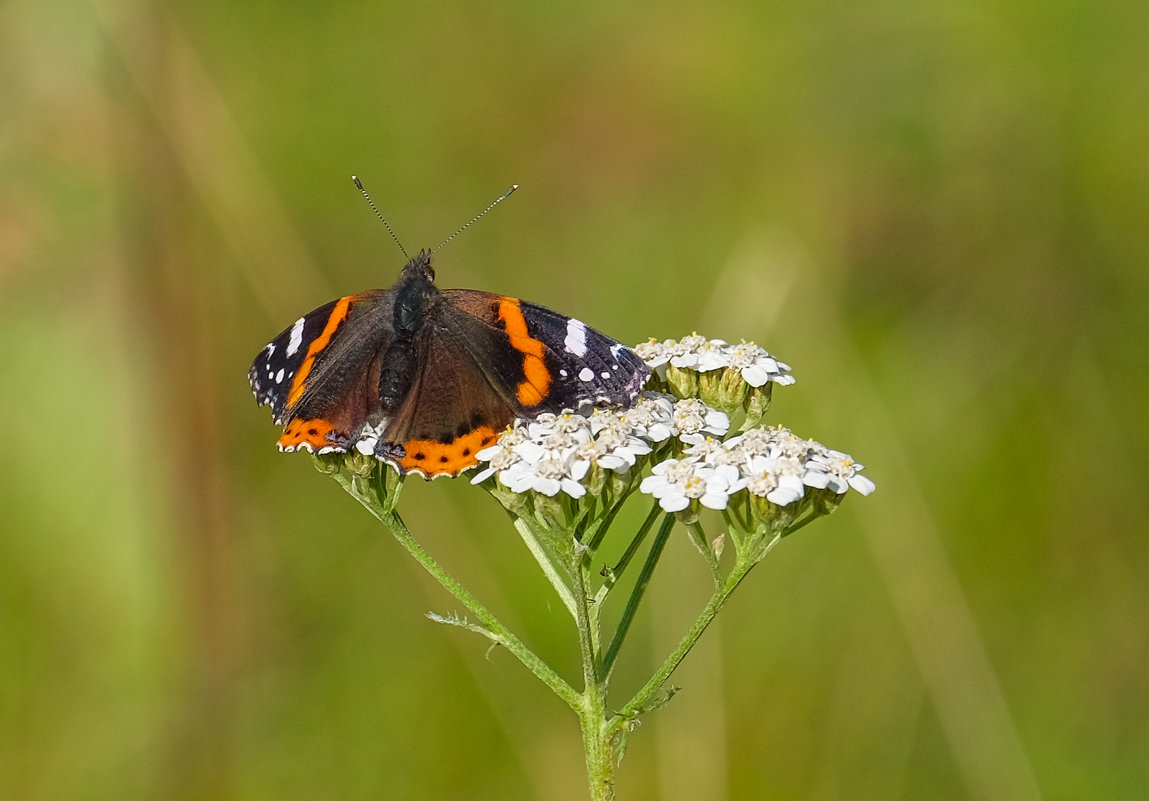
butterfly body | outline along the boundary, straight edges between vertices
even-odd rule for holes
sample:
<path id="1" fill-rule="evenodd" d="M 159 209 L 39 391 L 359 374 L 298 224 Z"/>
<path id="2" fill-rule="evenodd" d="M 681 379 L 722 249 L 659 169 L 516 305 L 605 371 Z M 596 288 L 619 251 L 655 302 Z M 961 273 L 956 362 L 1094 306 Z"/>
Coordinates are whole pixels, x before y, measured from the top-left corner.
<path id="1" fill-rule="evenodd" d="M 303 449 L 316 453 L 361 451 L 427 478 L 456 474 L 476 464 L 475 453 L 491 444 L 515 417 L 529 418 L 591 404 L 630 407 L 649 376 L 649 369 L 633 351 L 573 318 L 516 298 L 476 290 L 436 288 L 428 251 L 411 258 L 394 287 L 341 297 L 300 318 L 262 349 L 250 368 L 249 379 L 258 403 L 271 406 L 277 422 L 285 427 L 277 445 L 284 451 Z"/>

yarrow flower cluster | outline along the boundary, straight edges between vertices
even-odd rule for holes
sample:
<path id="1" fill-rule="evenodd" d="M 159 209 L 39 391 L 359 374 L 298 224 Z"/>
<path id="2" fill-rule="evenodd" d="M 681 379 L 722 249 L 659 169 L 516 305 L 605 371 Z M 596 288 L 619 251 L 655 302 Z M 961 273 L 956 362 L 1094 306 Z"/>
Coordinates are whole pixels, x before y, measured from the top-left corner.
<path id="1" fill-rule="evenodd" d="M 866 496 L 876 488 L 873 482 L 859 474 L 862 466 L 843 453 L 829 449 L 817 442 L 800 438 L 784 427 L 752 430 L 725 441 L 710 439 L 688 446 L 685 458 L 668 460 L 654 467 L 651 475 L 642 481 L 641 491 L 658 499 L 661 507 L 668 512 L 683 511 L 693 498 L 711 509 L 724 509 L 734 494 L 744 491 L 778 506 L 785 506 L 801 500 L 808 489 L 828 489 L 839 495 L 851 488 Z"/>
<path id="2" fill-rule="evenodd" d="M 727 416 L 695 399 L 681 399 L 655 392 L 644 392 L 630 410 L 594 409 L 586 413 L 544 414 L 533 420 L 518 420 L 491 446 L 475 455 L 483 467 L 471 481 L 477 485 L 496 475 L 499 483 L 516 494 L 530 490 L 552 497 L 562 492 L 573 498 L 581 498 L 587 492 L 584 480 L 594 470 L 625 474 L 658 445 L 676 437 L 683 443 L 702 441 L 706 435 L 724 435 L 728 426 Z"/>
<path id="3" fill-rule="evenodd" d="M 867 496 L 875 487 L 850 456 L 794 434 L 787 428 L 756 425 L 769 406 L 769 386 L 795 383 L 789 367 L 752 342 L 732 344 L 694 334 L 680 340 L 650 341 L 635 348 L 655 373 L 650 384 L 661 391 L 644 391 L 630 410 L 594 409 L 584 413 L 544 414 L 533 420 L 517 420 L 494 445 L 476 454 L 481 466 L 471 483 L 489 485 L 514 494 L 532 492 L 552 499 L 561 494 L 575 500 L 601 490 L 606 480 L 613 481 L 623 497 L 633 488 L 653 497 L 664 511 L 680 513 L 701 507 L 723 510 L 737 497 L 746 497 L 758 516 L 780 506 L 794 510 L 819 493 L 831 506 L 850 489 Z M 732 416 L 742 423 L 733 429 Z"/>
<path id="4" fill-rule="evenodd" d="M 790 372 L 790 366 L 778 360 L 758 345 L 744 341 L 732 345 L 718 339 L 709 339 L 695 333 L 680 340 L 669 339 L 660 342 L 652 339 L 635 347 L 635 351 L 659 377 L 665 379 L 667 374 L 667 367 L 705 372 L 720 370 L 730 370 L 735 372 L 751 387 L 760 387 L 771 381 L 785 386 L 796 382 Z"/>
<path id="5" fill-rule="evenodd" d="M 744 341 L 734 344 L 693 334 L 680 340 L 669 339 L 660 342 L 653 339 L 636 347 L 636 352 L 651 368 L 653 375 L 649 388 L 667 391 L 681 398 L 696 398 L 726 413 L 739 431 L 746 431 L 759 425 L 769 405 L 774 385 L 785 386 L 795 383 L 789 366 L 756 344 Z"/>

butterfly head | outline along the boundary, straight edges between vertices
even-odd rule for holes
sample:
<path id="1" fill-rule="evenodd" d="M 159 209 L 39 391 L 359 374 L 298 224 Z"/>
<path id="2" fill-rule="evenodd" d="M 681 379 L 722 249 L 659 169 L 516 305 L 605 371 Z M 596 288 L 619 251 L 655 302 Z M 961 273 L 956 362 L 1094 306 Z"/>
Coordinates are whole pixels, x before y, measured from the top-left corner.
<path id="1" fill-rule="evenodd" d="M 403 270 L 400 282 L 422 282 L 433 283 L 435 279 L 435 273 L 431 263 L 431 251 L 424 249 L 408 261 Z"/>

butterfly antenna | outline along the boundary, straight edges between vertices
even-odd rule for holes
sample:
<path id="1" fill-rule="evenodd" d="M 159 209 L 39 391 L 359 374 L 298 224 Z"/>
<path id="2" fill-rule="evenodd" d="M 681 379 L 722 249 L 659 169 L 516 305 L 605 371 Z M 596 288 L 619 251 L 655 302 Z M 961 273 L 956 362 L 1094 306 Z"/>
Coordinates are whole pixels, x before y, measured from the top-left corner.
<path id="1" fill-rule="evenodd" d="M 410 258 L 405 249 L 387 221 L 379 211 L 375 204 L 359 179 L 353 175 L 352 180 L 364 196 L 369 204 L 383 224 L 403 254 L 405 258 Z"/>
<path id="2" fill-rule="evenodd" d="M 478 214 L 439 244 L 434 250 L 439 250 L 490 211 L 497 205 L 511 195 L 520 185 L 514 184 L 503 193 Z"/>

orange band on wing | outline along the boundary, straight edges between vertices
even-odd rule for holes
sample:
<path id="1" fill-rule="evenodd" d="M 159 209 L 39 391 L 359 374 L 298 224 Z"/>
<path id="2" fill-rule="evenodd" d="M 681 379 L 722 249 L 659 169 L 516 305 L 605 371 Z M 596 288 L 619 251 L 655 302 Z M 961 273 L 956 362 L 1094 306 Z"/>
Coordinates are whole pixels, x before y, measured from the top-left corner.
<path id="1" fill-rule="evenodd" d="M 314 453 L 325 447 L 331 447 L 332 443 L 327 440 L 327 434 L 333 431 L 333 425 L 321 419 L 306 420 L 296 419 L 288 423 L 277 443 L 281 450 L 295 450 L 302 447 Z"/>
<path id="2" fill-rule="evenodd" d="M 335 332 L 348 315 L 355 296 L 346 296 L 339 299 L 329 316 L 323 331 L 310 344 L 306 355 L 293 380 L 287 400 L 287 407 L 295 405 L 300 399 L 304 392 L 307 378 L 314 364 L 316 357 L 329 343 Z"/>
<path id="3" fill-rule="evenodd" d="M 440 475 L 456 475 L 466 469 L 477 464 L 476 453 L 494 443 L 497 437 L 496 433 L 490 426 L 480 426 L 475 430 L 463 435 L 448 443 L 444 443 L 433 440 L 411 440 L 401 444 L 406 455 L 398 460 L 403 471 L 418 471 L 429 478 Z"/>
<path id="4" fill-rule="evenodd" d="M 498 318 L 503 321 L 512 346 L 523 355 L 523 367 L 524 379 L 517 387 L 516 396 L 519 403 L 526 407 L 534 406 L 542 402 L 549 390 L 551 375 L 545 364 L 543 343 L 530 335 L 520 304 L 519 299 L 503 296 L 498 305 Z"/>

